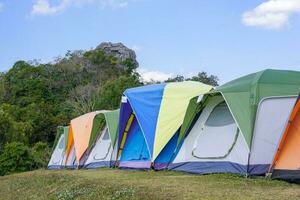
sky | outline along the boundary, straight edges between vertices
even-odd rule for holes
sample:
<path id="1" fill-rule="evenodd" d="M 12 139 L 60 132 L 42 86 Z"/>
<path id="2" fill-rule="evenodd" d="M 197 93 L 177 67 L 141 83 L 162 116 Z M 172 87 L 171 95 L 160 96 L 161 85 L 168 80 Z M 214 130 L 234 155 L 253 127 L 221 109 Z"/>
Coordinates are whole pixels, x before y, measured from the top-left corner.
<path id="1" fill-rule="evenodd" d="M 247 1 L 233 0 L 125 0 L 0 0 L 0 71 L 8 71 L 17 60 L 31 60 L 35 59 L 45 62 L 53 61 L 57 56 L 62 56 L 69 50 L 88 50 L 94 48 L 102 42 L 121 42 L 136 51 L 138 61 L 140 65 L 139 70 L 145 80 L 151 79 L 160 80 L 179 74 L 191 77 L 201 71 L 205 71 L 209 74 L 218 75 L 221 84 L 243 75 L 268 68 L 281 69 L 300 70 L 300 0 L 251 0 Z"/>

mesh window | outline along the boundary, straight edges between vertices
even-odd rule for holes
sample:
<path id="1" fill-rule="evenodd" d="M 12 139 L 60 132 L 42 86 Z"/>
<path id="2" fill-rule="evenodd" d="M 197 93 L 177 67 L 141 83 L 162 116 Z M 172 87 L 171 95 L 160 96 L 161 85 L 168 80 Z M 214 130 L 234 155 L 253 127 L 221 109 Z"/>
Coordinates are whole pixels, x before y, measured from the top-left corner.
<path id="1" fill-rule="evenodd" d="M 106 128 L 105 131 L 104 135 L 102 139 L 103 140 L 109 140 L 110 138 L 109 137 L 108 128 Z"/>
<path id="2" fill-rule="evenodd" d="M 206 126 L 216 127 L 223 126 L 235 123 L 233 118 L 227 105 L 225 102 L 222 102 L 214 108 L 209 117 L 205 123 Z"/>

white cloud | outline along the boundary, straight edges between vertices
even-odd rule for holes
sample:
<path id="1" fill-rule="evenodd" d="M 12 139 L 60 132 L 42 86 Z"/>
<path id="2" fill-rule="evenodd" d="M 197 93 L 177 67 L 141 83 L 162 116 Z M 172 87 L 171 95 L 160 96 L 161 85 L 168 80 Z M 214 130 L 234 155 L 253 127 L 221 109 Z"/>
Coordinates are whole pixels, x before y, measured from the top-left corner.
<path id="1" fill-rule="evenodd" d="M 34 15 L 51 15 L 56 14 L 62 12 L 69 7 L 73 5 L 79 5 L 90 4 L 92 3 L 97 4 L 102 8 L 104 8 L 109 7 L 113 9 L 126 7 L 129 4 L 127 3 L 131 0 L 60 0 L 60 2 L 56 4 L 52 4 L 51 5 L 50 0 L 36 0 L 32 8 L 31 14 Z"/>
<path id="2" fill-rule="evenodd" d="M 138 71 L 141 76 L 141 81 L 146 82 L 162 82 L 173 76 L 173 74 L 171 73 L 166 73 L 156 70 L 150 70 L 143 68 L 142 68 L 138 70 Z"/>
<path id="3" fill-rule="evenodd" d="M 287 25 L 288 25 L 290 16 L 296 13 L 300 13 L 300 0 L 269 0 L 267 1 L 262 3 L 252 10 L 250 11 L 245 12 L 242 17 L 242 21 L 245 25 L 250 26 L 255 26 L 270 29 L 279 29 Z"/>
<path id="4" fill-rule="evenodd" d="M 141 46 L 137 45 L 134 45 L 130 48 L 133 50 L 137 52 L 138 51 L 142 51 L 143 48 Z"/>
<path id="5" fill-rule="evenodd" d="M 55 14 L 61 12 L 67 8 L 71 3 L 73 1 L 69 0 L 61 0 L 61 2 L 59 4 L 55 5 L 50 5 L 49 1 L 47 0 L 37 0 L 35 4 L 33 6 L 31 13 L 33 15 L 50 15 Z"/>
<path id="6" fill-rule="evenodd" d="M 4 8 L 4 5 L 1 1 L 0 3 L 0 12 L 2 12 Z"/>

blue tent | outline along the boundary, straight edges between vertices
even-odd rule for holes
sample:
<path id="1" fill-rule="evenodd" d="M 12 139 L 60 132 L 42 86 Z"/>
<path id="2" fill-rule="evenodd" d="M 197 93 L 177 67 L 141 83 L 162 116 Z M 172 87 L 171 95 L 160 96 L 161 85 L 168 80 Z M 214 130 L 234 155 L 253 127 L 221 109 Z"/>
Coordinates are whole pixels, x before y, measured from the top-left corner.
<path id="1" fill-rule="evenodd" d="M 188 82 L 175 83 L 159 84 L 139 87 L 126 90 L 123 94 L 121 105 L 120 114 L 118 145 L 118 153 L 119 167 L 126 168 L 132 168 L 147 169 L 152 166 L 156 169 L 161 169 L 166 167 L 172 160 L 178 139 L 180 127 L 183 121 L 184 115 L 190 99 L 195 96 L 210 90 L 212 87 L 201 83 L 188 81 Z"/>

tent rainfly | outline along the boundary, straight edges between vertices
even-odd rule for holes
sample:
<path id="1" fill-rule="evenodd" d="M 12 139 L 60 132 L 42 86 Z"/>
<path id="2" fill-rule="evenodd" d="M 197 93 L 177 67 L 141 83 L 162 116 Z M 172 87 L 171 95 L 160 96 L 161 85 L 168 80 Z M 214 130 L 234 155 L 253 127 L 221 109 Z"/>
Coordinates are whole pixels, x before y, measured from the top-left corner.
<path id="1" fill-rule="evenodd" d="M 190 101 L 180 133 L 176 149 L 180 149 L 176 157 L 168 167 L 169 169 L 203 174 L 214 173 L 235 173 L 249 175 L 259 175 L 267 173 L 274 157 L 279 142 L 300 89 L 300 72 L 269 69 L 248 75 L 229 82 L 202 96 L 194 98 Z"/>
<path id="2" fill-rule="evenodd" d="M 152 164 L 155 169 L 161 169 L 165 168 L 172 158 L 176 146 L 180 128 L 182 124 L 185 112 L 190 99 L 195 95 L 204 93 L 210 91 L 212 87 L 199 82 L 187 81 L 186 82 L 176 83 L 159 84 L 127 89 L 123 94 L 121 103 L 118 145 L 118 166 L 124 168 L 149 169 Z"/>
<path id="3" fill-rule="evenodd" d="M 300 183 L 300 101 L 299 96 L 297 101 L 291 114 L 287 125 L 285 131 L 283 135 L 276 155 L 273 162 L 271 169 L 273 169 L 272 178 L 277 179 L 285 180 L 291 182 L 295 182 Z"/>
<path id="4" fill-rule="evenodd" d="M 53 152 L 51 156 L 51 158 L 48 164 L 48 169 L 60 169 L 64 167 L 65 154 L 67 146 L 67 141 L 69 129 L 69 127 L 58 126 L 60 127 L 57 128 L 57 132 L 53 147 L 54 147 Z"/>
<path id="5" fill-rule="evenodd" d="M 119 118 L 119 109 L 112 111 L 102 112 L 96 115 L 93 121 L 92 137 L 97 139 L 90 139 L 90 144 L 94 146 L 92 146 L 90 152 L 86 161 L 85 162 L 84 167 L 87 168 L 111 167 L 115 164 L 117 151 L 116 144 L 118 126 Z"/>
<path id="6" fill-rule="evenodd" d="M 110 162 L 110 158 L 105 157 L 101 159 L 98 155 L 94 150 L 93 155 L 97 154 L 96 155 L 95 159 L 89 158 L 90 153 L 93 151 L 93 147 L 97 147 L 101 146 L 101 150 L 105 151 L 108 157 L 112 154 L 109 154 L 111 147 L 113 147 L 116 139 L 116 135 L 114 131 L 116 132 L 112 126 L 116 126 L 118 124 L 118 111 L 112 111 L 114 112 L 106 111 L 94 111 L 96 112 L 91 112 L 78 117 L 72 120 L 70 124 L 69 135 L 67 149 L 67 154 L 66 165 L 70 165 L 77 168 L 83 167 L 84 165 L 87 167 L 95 167 L 100 166 L 104 163 Z M 105 145 L 98 144 L 105 140 L 110 145 L 108 147 L 106 144 L 107 149 L 105 149 Z M 112 132 L 108 131 L 108 136 L 105 135 L 105 131 L 106 127 L 111 128 Z M 102 140 L 99 138 L 103 132 L 104 139 L 102 136 Z M 112 117 L 117 117 L 116 120 Z"/>

